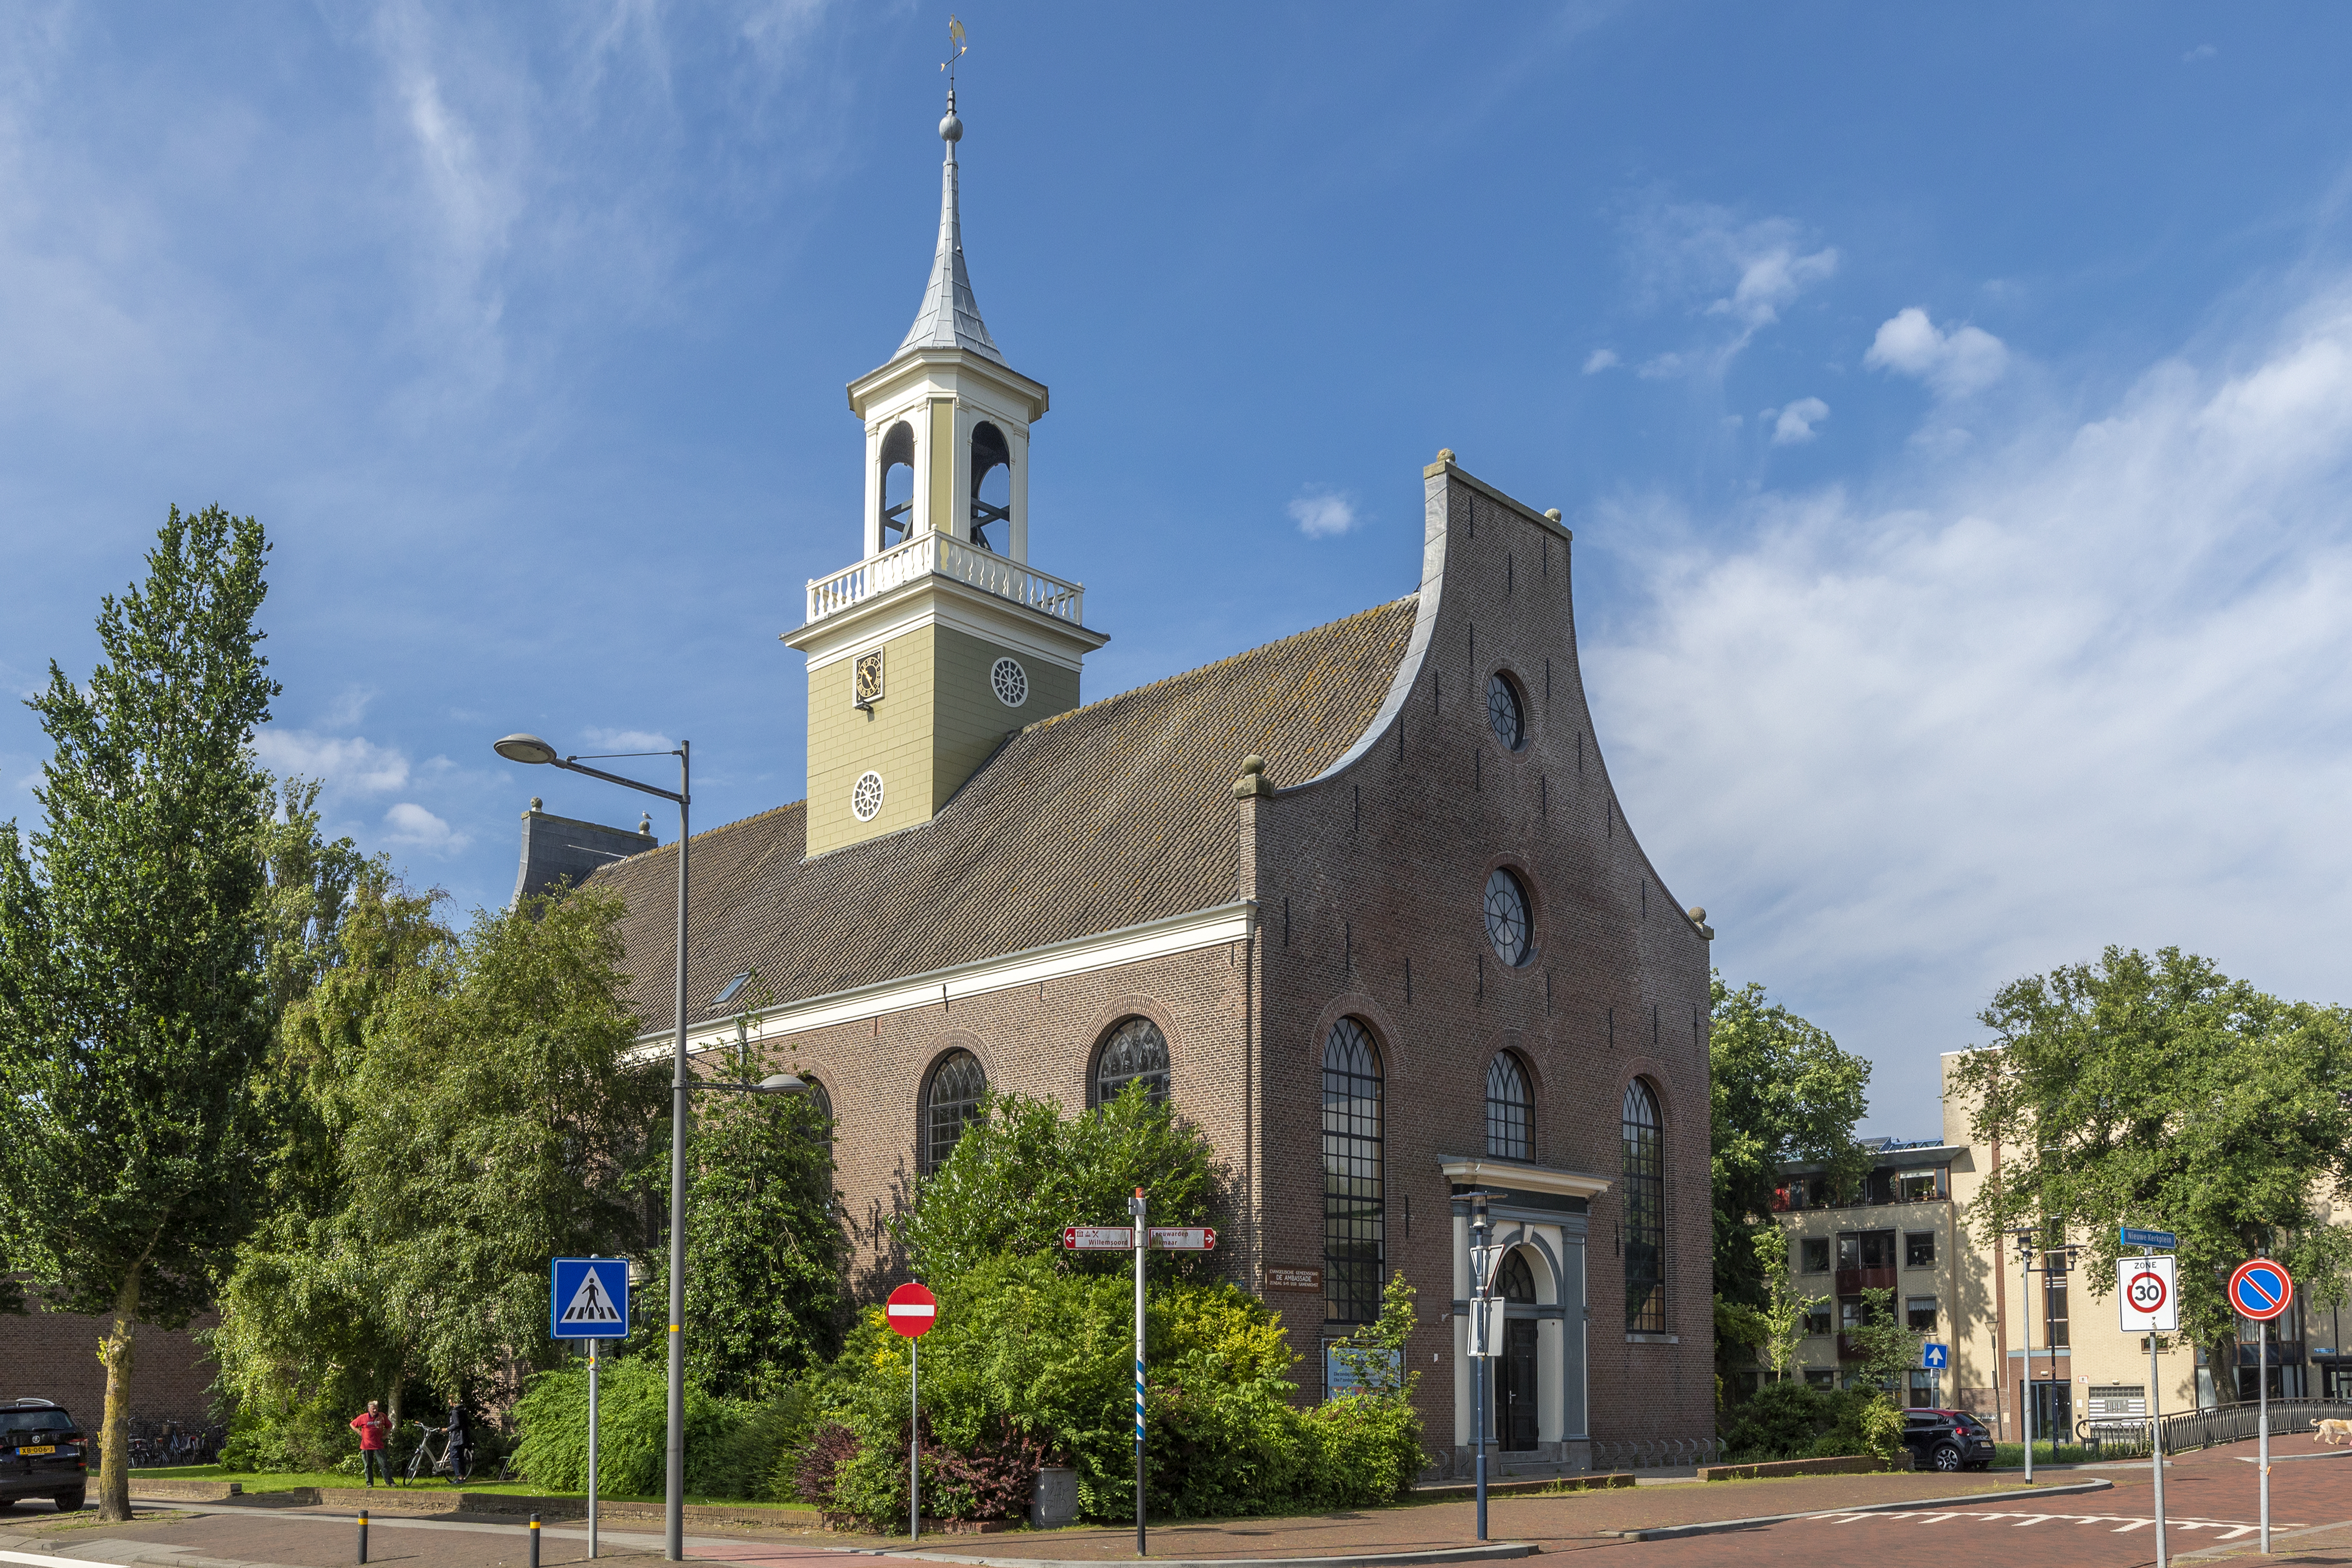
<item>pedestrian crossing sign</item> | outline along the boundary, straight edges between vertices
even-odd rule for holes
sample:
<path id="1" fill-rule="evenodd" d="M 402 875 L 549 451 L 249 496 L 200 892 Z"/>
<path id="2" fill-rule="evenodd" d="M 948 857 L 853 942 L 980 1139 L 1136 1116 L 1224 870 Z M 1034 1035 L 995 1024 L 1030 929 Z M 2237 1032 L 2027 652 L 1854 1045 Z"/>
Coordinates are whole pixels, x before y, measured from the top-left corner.
<path id="1" fill-rule="evenodd" d="M 628 1262 L 620 1258 L 554 1258 L 551 1265 L 551 1334 L 555 1339 L 615 1340 L 629 1337 Z"/>

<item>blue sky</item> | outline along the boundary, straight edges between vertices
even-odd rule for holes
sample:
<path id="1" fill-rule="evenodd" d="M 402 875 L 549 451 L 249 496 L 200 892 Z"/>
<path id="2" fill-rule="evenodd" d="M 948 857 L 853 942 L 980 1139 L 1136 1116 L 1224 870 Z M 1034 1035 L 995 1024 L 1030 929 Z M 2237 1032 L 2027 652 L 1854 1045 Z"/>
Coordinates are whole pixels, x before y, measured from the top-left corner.
<path id="1" fill-rule="evenodd" d="M 2352 16 L 2329 7 L 2042 6 L 973 6 L 961 78 L 966 243 L 979 303 L 1012 363 L 1054 388 L 1034 449 L 1033 560 L 1088 585 L 1094 698 L 1408 591 L 1417 566 L 1419 468 L 1439 447 L 1577 530 L 1580 627 L 1602 740 L 1634 826 L 1678 896 L 1709 907 L 1726 975 L 1758 980 L 1877 1062 L 1874 1130 L 1933 1133 L 1935 1054 L 1981 1037 L 1971 1016 L 2001 981 L 2122 944 L 2182 943 L 2281 994 L 2340 998 L 2352 567 L 2352 146 L 2339 80 Z M 324 778 L 332 823 L 468 906 L 504 900 L 523 805 L 633 822 L 637 797 L 495 759 L 488 742 L 522 727 L 586 750 L 691 736 L 699 824 L 730 821 L 801 795 L 803 677 L 776 636 L 800 621 L 803 584 L 855 554 L 861 447 L 842 385 L 886 358 L 911 320 L 931 250 L 944 11 L 816 0 L 677 5 L 583 3 L 564 6 L 16 5 L 0 16 L 0 689 L 89 666 L 97 597 L 130 580 L 167 503 L 257 513 L 275 538 L 268 646 L 286 690 L 263 746 L 273 765 Z M 45 742 L 13 702 L 0 715 L 0 814 L 26 814 Z"/>

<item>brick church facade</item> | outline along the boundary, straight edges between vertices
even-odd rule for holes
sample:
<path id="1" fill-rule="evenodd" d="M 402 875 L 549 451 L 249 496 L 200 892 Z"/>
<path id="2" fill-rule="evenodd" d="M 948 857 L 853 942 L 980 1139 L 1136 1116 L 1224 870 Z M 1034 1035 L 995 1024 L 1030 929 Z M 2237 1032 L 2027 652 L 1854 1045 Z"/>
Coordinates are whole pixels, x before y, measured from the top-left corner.
<path id="1" fill-rule="evenodd" d="M 1470 475 L 1449 451 L 1427 466 L 1421 584 L 1412 595 L 1140 689 L 1081 705 L 1079 667 L 1106 637 L 1085 623 L 1083 590 L 1029 564 L 1028 437 L 1047 389 L 1010 367 L 982 325 L 964 268 L 950 101 L 939 246 L 917 324 L 890 361 L 849 387 L 867 437 L 861 557 L 810 588 L 806 624 L 784 636 L 810 667 L 808 798 L 695 837 L 690 866 L 689 1047 L 706 1052 L 734 1040 L 730 983 L 753 969 L 774 999 L 759 1030 L 770 1056 L 817 1085 L 835 1121 L 839 1184 L 858 1241 L 854 1289 L 872 1300 L 905 1275 L 885 1225 L 951 1144 L 982 1087 L 1057 1100 L 1072 1114 L 1140 1076 L 1213 1140 L 1231 1194 L 1216 1255 L 1229 1277 L 1280 1311 L 1299 1356 L 1302 1398 L 1326 1394 L 1326 1344 L 1370 1315 L 1391 1271 L 1417 1286 L 1423 1319 L 1409 1354 L 1440 1468 L 1459 1471 L 1471 1439 L 1468 1191 L 1493 1194 L 1507 1316 L 1491 1420 L 1513 1468 L 1582 1468 L 1593 1442 L 1698 1437 L 1713 1431 L 1706 924 L 1676 904 L 1634 838 L 1604 764 L 1577 664 L 1570 531 Z M 675 847 L 632 844 L 591 880 L 625 897 L 627 961 L 648 1046 L 667 1043 L 673 1004 Z"/>

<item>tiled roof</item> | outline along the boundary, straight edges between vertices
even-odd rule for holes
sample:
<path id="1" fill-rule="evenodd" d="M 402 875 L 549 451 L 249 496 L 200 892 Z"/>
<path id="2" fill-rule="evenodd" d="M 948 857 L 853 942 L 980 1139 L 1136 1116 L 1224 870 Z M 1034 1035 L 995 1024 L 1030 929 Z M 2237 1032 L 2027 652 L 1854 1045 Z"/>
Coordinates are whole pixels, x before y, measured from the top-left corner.
<path id="1" fill-rule="evenodd" d="M 1237 812 L 1231 788 L 1248 753 L 1266 758 L 1266 778 L 1279 788 L 1313 779 L 1352 746 L 1378 712 L 1412 632 L 1416 600 L 1412 595 L 1033 724 L 1014 733 L 929 823 L 805 860 L 805 803 L 794 803 L 694 837 L 690 866 L 689 1017 L 699 1022 L 729 978 L 756 966 L 779 1005 L 1128 926 L 1232 900 L 1238 886 Z M 635 1008 L 648 1029 L 674 1016 L 675 845 L 619 861 L 589 880 L 622 893 L 629 907 L 623 927 Z"/>

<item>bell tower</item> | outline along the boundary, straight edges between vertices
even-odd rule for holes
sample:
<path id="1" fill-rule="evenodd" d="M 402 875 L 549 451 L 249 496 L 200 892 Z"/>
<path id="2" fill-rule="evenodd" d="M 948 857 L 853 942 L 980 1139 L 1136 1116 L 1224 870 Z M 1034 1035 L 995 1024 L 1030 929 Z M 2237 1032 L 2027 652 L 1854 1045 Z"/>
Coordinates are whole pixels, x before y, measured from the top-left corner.
<path id="1" fill-rule="evenodd" d="M 957 146 L 963 132 L 951 88 L 939 133 L 945 144 L 940 228 L 932 268 L 914 324 L 887 363 L 848 384 L 849 407 L 864 422 L 866 459 L 861 559 L 809 584 L 805 624 L 782 639 L 807 655 L 809 685 L 807 852 L 810 856 L 927 822 L 1013 730 L 1078 706 L 1081 659 L 1108 638 L 1083 625 L 1083 587 L 1029 567 L 1028 462 L 1031 426 L 1048 411 L 1047 387 L 1010 368 L 982 321 L 969 279 L 961 237 Z"/>

